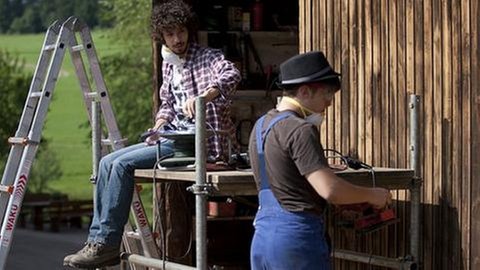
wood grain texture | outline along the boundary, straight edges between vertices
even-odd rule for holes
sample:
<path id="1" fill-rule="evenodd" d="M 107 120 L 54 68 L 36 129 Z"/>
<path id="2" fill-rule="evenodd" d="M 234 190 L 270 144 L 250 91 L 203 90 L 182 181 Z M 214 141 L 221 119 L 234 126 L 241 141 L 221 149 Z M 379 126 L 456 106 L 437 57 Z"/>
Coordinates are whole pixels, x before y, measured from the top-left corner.
<path id="1" fill-rule="evenodd" d="M 345 153 L 355 153 L 363 160 L 376 166 L 409 167 L 409 121 L 408 94 L 417 94 L 421 98 L 420 123 L 420 156 L 422 181 L 422 233 L 421 258 L 424 269 L 475 269 L 480 267 L 480 233 L 478 229 L 480 214 L 480 185 L 473 178 L 480 173 L 479 134 L 478 128 L 480 119 L 479 74 L 479 2 L 472 0 L 394 0 L 390 1 L 368 0 L 315 1 L 317 13 L 328 16 L 318 26 L 318 32 L 327 36 L 325 41 L 320 37 L 318 46 L 312 43 L 311 48 L 323 49 L 336 69 L 342 72 L 342 92 L 335 97 L 334 105 L 329 109 L 322 142 L 329 148 L 334 148 Z M 388 249 L 388 254 L 402 255 L 409 250 L 404 248 L 408 241 L 405 230 L 410 222 L 407 218 L 393 228 L 378 235 L 383 241 L 365 237 L 363 244 L 354 244 L 355 248 L 372 252 L 380 251 L 379 247 Z M 394 193 L 400 213 L 408 217 L 408 192 Z M 364 269 L 363 266 L 337 263 L 338 269 Z M 335 236 L 343 244 L 348 244 L 347 236 L 337 232 Z M 383 238 L 393 238 L 395 247 L 388 246 Z"/>

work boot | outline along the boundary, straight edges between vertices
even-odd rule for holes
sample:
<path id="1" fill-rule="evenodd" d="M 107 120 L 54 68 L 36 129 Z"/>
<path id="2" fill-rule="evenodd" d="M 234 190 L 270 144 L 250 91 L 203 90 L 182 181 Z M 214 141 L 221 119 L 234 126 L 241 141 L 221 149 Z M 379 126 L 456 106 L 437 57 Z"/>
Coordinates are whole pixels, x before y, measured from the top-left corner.
<path id="1" fill-rule="evenodd" d="M 90 245 L 94 244 L 91 242 L 86 242 L 84 247 L 80 250 L 77 252 L 73 254 L 68 255 L 64 258 L 63 265 L 65 266 L 69 266 L 69 265 L 71 258 L 79 254 L 83 253 L 88 249 L 90 248 Z"/>
<path id="2" fill-rule="evenodd" d="M 83 268 L 92 269 L 115 265 L 120 263 L 120 251 L 119 246 L 108 246 L 104 244 L 100 243 L 87 243 L 87 245 L 81 250 L 75 254 L 67 256 L 64 260 L 64 263 L 67 262 L 69 266 L 77 268 Z"/>

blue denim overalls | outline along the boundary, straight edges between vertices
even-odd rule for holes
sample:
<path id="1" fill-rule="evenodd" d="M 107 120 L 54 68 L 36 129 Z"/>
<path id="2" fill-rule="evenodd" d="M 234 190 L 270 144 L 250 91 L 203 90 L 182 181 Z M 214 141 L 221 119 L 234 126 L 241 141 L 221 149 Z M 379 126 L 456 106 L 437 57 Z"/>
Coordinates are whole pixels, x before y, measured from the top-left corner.
<path id="1" fill-rule="evenodd" d="M 251 270 L 266 269 L 285 270 L 312 269 L 329 270 L 330 266 L 329 250 L 325 238 L 323 217 L 305 212 L 291 212 L 283 209 L 271 191 L 266 170 L 264 154 L 264 142 L 271 128 L 278 122 L 293 114 L 291 111 L 285 111 L 274 117 L 270 122 L 267 128 L 263 129 L 265 116 L 261 117 L 255 129 L 260 175 L 259 208 L 254 221 L 255 232 L 252 243 L 251 252 Z"/>

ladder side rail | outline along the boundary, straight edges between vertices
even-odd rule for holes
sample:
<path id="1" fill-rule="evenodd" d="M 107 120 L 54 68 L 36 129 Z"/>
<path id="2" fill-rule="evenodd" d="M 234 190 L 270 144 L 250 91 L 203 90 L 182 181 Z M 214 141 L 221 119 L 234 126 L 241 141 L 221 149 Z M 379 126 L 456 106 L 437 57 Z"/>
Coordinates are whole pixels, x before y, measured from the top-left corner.
<path id="1" fill-rule="evenodd" d="M 132 225 L 128 222 L 127 222 L 124 228 L 124 232 L 122 237 L 124 246 L 126 252 L 133 254 L 141 254 L 139 247 L 137 244 L 136 239 L 134 239 L 130 236 L 128 236 L 128 232 L 134 232 Z M 129 261 L 129 265 L 130 269 L 135 270 L 147 270 L 147 268 L 142 266 L 137 265 Z"/>
<path id="2" fill-rule="evenodd" d="M 80 35 L 89 63 L 92 77 L 96 87 L 97 97 L 101 103 L 101 107 L 107 127 L 109 133 L 108 138 L 111 140 L 113 149 L 116 150 L 124 147 L 124 141 L 119 130 L 117 123 L 110 100 L 107 88 L 104 80 L 95 48 L 89 28 L 84 24 L 81 27 Z"/>
<path id="3" fill-rule="evenodd" d="M 46 77 L 46 73 L 49 66 L 53 59 L 53 51 L 46 48 L 56 45 L 60 28 L 60 24 L 58 22 L 54 22 L 48 29 L 46 35 L 41 51 L 41 54 L 38 60 L 30 86 L 27 98 L 22 115 L 20 119 L 20 126 L 17 132 L 16 137 L 22 137 L 27 136 L 34 116 L 33 112 L 34 112 L 39 100 L 38 98 L 33 98 L 31 94 L 39 92 L 38 93 L 42 92 L 42 88 L 44 85 Z"/>
<path id="4" fill-rule="evenodd" d="M 45 51 L 45 48 L 56 43 L 58 36 L 59 28 L 59 24 L 56 22 L 48 28 L 42 48 L 41 54 L 37 63 L 30 87 L 29 91 L 19 123 L 19 126 L 15 134 L 15 137 L 27 137 L 33 118 L 36 107 L 39 99 L 31 97 L 31 94 L 35 92 L 41 91 L 41 87 L 44 82 L 46 68 L 51 60 L 52 55 L 51 51 Z M 21 144 L 12 144 L 7 160 L 3 174 L 1 184 L 7 186 L 13 184 L 20 162 L 21 157 L 25 146 Z M 10 195 L 4 193 L 0 195 L 0 212 L 3 216 Z"/>
<path id="5" fill-rule="evenodd" d="M 145 256 L 150 257 L 157 258 L 161 258 L 156 244 L 154 240 L 153 236 L 148 220 L 143 204 L 139 195 L 138 189 L 136 186 L 133 194 L 131 207 L 131 211 L 133 215 L 136 227 L 141 237 L 140 239 Z"/>
<path id="6" fill-rule="evenodd" d="M 0 232 L 0 269 L 4 269 L 9 251 L 10 251 L 13 234 L 18 217 L 20 213 L 24 195 L 26 190 L 26 186 L 29 178 L 29 174 L 33 160 L 37 152 L 38 144 L 30 144 L 26 146 L 20 165 L 20 169 L 15 179 L 14 190 L 8 201 L 7 211 L 6 211 Z"/>
<path id="7" fill-rule="evenodd" d="M 90 125 L 92 125 L 92 114 L 91 101 L 95 99 L 91 96 L 92 90 L 91 85 L 87 74 L 81 52 L 80 50 L 74 50 L 71 48 L 78 45 L 77 38 L 76 40 L 75 32 L 70 32 L 69 43 L 69 50 L 71 58 L 80 87 L 82 91 L 83 99 L 88 116 L 88 120 L 90 121 Z"/>
<path id="8" fill-rule="evenodd" d="M 20 164 L 20 169 L 17 174 L 15 180 L 15 184 L 13 193 L 8 202 L 7 210 L 8 214 L 6 219 L 2 221 L 2 226 L 0 232 L 0 269 L 4 268 L 11 245 L 11 241 L 13 234 L 17 218 L 20 211 L 32 163 L 36 153 L 41 137 L 41 133 L 45 120 L 46 115 L 48 111 L 48 105 L 50 104 L 54 89 L 65 53 L 66 35 L 62 26 L 53 55 L 53 59 L 48 67 L 47 74 L 42 93 L 35 114 L 29 135 L 29 142 L 24 150 Z"/>
<path id="9" fill-rule="evenodd" d="M 51 61 L 47 72 L 48 74 L 45 81 L 42 93 L 33 121 L 29 136 L 29 139 L 34 141 L 39 142 L 41 138 L 41 133 L 45 121 L 44 121 L 48 111 L 48 105 L 50 104 L 55 88 L 56 83 L 59 75 L 60 70 L 65 54 L 65 47 L 67 39 L 68 32 L 62 26 L 58 39 L 57 45 L 55 49 L 53 57 L 53 61 Z"/>

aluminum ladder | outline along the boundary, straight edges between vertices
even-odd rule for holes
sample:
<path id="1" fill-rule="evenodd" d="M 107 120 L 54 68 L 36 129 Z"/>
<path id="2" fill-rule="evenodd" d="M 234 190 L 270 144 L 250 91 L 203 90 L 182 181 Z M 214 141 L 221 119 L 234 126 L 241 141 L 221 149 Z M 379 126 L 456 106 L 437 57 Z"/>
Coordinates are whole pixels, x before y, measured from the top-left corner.
<path id="1" fill-rule="evenodd" d="M 8 139 L 11 147 L 0 186 L 0 214 L 2 218 L 0 234 L 0 269 L 4 269 L 12 241 L 16 222 L 21 209 L 29 177 L 29 173 L 41 139 L 41 134 L 50 102 L 52 98 L 56 83 L 66 50 L 68 48 L 81 89 L 90 124 L 92 124 L 92 101 L 99 102 L 104 122 L 108 131 L 108 137 L 102 140 L 102 144 L 109 145 L 113 151 L 123 148 L 125 140 L 121 137 L 111 105 L 90 31 L 87 25 L 77 18 L 71 17 L 61 24 L 56 21 L 48 28 L 32 80 L 27 98 L 15 136 Z M 160 257 L 158 248 L 154 240 L 139 194 L 139 188 L 136 187 L 133 196 L 131 208 L 137 230 L 133 232 L 131 224 L 127 223 L 123 238 L 124 250 L 130 253 L 139 254 L 142 248 L 144 256 L 156 258 Z M 84 62 L 85 55 L 88 63 L 89 79 Z M 131 269 L 145 269 L 131 264 Z M 136 239 L 140 239 L 141 247 L 138 247 Z M 92 84 L 96 86 L 92 90 Z"/>

